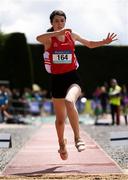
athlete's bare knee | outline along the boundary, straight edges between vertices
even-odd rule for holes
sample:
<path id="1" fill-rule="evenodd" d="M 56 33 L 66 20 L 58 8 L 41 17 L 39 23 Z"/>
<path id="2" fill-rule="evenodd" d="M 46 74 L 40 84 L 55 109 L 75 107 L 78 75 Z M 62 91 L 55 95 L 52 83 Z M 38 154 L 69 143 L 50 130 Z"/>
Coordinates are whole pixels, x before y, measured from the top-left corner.
<path id="1" fill-rule="evenodd" d="M 68 109 L 70 109 L 74 108 L 75 104 L 74 103 L 72 100 L 73 99 L 67 98 L 65 100 L 65 104 Z"/>
<path id="2" fill-rule="evenodd" d="M 63 119 L 56 119 L 55 123 L 57 123 L 55 124 L 60 126 L 64 124 L 65 120 Z"/>

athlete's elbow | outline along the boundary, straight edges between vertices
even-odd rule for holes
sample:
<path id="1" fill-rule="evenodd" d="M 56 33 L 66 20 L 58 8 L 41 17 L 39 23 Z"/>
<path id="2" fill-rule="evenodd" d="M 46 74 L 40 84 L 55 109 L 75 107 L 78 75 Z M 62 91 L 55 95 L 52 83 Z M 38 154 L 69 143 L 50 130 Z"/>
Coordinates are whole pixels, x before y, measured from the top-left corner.
<path id="1" fill-rule="evenodd" d="M 37 35 L 36 40 L 40 42 L 40 36 L 38 36 Z"/>
<path id="2" fill-rule="evenodd" d="M 88 46 L 89 49 L 93 49 L 94 47 L 90 45 L 91 46 Z"/>
<path id="3" fill-rule="evenodd" d="M 45 38 L 41 35 L 40 35 L 36 37 L 36 40 L 41 43 L 43 44 L 45 42 Z"/>
<path id="4" fill-rule="evenodd" d="M 88 45 L 88 48 L 92 49 L 95 48 L 94 44 L 90 41 Z"/>
<path id="5" fill-rule="evenodd" d="M 92 49 L 95 48 L 91 45 L 86 45 L 86 47 L 90 48 L 88 49 Z"/>

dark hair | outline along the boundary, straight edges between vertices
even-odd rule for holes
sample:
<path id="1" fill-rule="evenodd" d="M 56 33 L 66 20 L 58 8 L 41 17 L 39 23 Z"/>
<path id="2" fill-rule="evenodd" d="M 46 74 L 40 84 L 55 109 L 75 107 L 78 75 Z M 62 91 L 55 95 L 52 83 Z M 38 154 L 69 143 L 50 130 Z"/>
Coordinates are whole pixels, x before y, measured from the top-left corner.
<path id="1" fill-rule="evenodd" d="M 66 21 L 66 16 L 64 12 L 60 10 L 57 10 L 53 11 L 50 15 L 50 22 L 52 23 L 55 16 L 55 15 L 64 16 L 64 17 Z"/>
<path id="2" fill-rule="evenodd" d="M 54 30 L 52 26 L 51 28 L 47 29 L 47 32 L 53 32 Z"/>
<path id="3" fill-rule="evenodd" d="M 56 15 L 63 16 L 65 19 L 66 21 L 66 16 L 64 12 L 61 10 L 54 10 L 50 15 L 50 22 L 52 23 L 55 16 Z M 47 32 L 51 32 L 54 31 L 53 27 L 52 27 L 48 29 Z"/>

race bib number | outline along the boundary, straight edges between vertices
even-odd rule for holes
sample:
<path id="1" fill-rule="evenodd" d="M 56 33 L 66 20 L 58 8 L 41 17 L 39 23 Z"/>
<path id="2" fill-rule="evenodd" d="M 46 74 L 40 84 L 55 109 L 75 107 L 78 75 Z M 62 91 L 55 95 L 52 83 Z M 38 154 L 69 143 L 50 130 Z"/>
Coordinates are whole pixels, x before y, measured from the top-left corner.
<path id="1" fill-rule="evenodd" d="M 55 51 L 53 54 L 53 63 L 56 64 L 68 64 L 72 63 L 72 55 L 71 51 Z"/>

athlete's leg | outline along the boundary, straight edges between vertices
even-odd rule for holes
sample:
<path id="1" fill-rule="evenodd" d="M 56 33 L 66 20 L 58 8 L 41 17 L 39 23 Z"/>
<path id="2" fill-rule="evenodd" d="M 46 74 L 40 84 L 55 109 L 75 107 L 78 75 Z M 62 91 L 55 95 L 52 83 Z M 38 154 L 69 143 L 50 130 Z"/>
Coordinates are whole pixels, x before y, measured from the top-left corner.
<path id="1" fill-rule="evenodd" d="M 72 84 L 68 90 L 67 94 L 65 98 L 65 101 L 67 112 L 68 117 L 74 133 L 74 137 L 75 141 L 79 139 L 80 139 L 79 128 L 79 119 L 78 112 L 76 106 L 76 104 L 75 104 L 78 98 L 81 94 L 81 89 L 77 84 L 73 84 L 73 86 Z"/>
<path id="2" fill-rule="evenodd" d="M 67 114 L 66 111 L 65 102 L 63 98 L 61 99 L 53 98 L 53 103 L 56 116 L 56 120 L 55 123 L 57 132 L 58 138 L 59 143 L 62 143 L 64 139 L 64 132 L 65 122 Z"/>
<path id="3" fill-rule="evenodd" d="M 58 139 L 59 145 L 60 147 L 58 151 L 60 154 L 60 158 L 61 156 L 62 160 L 66 160 L 68 157 L 68 155 L 66 147 L 66 142 L 64 138 L 64 134 L 65 122 L 67 115 L 66 110 L 65 103 L 64 99 L 59 99 L 53 98 L 53 103 L 56 116 L 56 120 L 55 122 L 56 128 Z"/>

